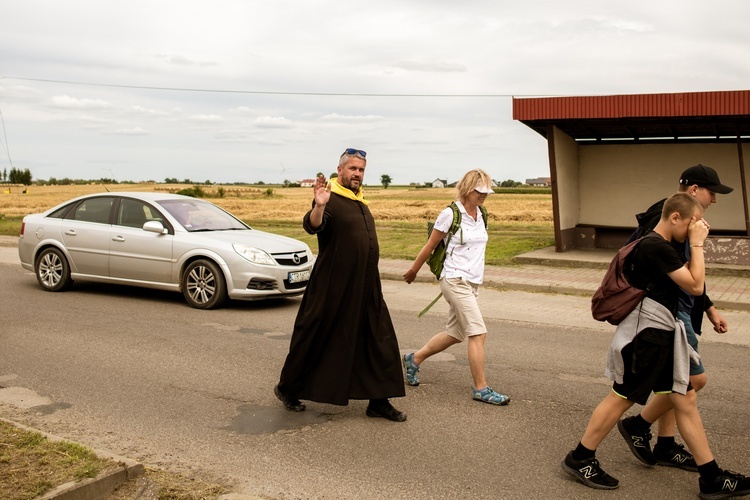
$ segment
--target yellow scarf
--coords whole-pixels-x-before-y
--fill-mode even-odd
[[[368,201],[364,199],[363,194],[363,189],[361,185],[356,195],[349,189],[344,187],[339,184],[337,178],[332,178],[330,181],[331,192],[339,195],[346,198],[361,202],[366,205],[368,204]]]

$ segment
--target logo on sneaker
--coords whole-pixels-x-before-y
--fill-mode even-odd
[[[738,483],[738,480],[733,480],[725,477],[724,482],[722,487],[722,491],[735,491],[737,487]]]
[[[678,463],[684,463],[688,460],[688,456],[680,453],[676,453],[678,454],[675,454],[671,461]]]
[[[584,478],[589,479],[596,476],[598,474],[594,466],[589,465],[579,469],[579,471],[583,476]]]
[[[631,436],[633,443],[634,446],[637,447],[645,448],[646,446],[644,443],[644,439],[642,438],[644,437],[632,435],[634,436]]]

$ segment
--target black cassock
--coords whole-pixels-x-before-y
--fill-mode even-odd
[[[332,193],[324,212],[323,222],[317,231],[310,228],[308,211],[303,220],[303,226],[308,233],[318,235],[319,253],[296,318],[288,355],[281,373],[279,387],[282,392],[292,397],[324,403],[347,405],[349,399],[375,399],[405,396],[405,391],[398,343],[388,309],[383,298],[378,268],[379,247],[373,218],[366,204]]]

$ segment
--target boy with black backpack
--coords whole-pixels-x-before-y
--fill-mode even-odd
[[[633,274],[640,280],[651,284],[640,307],[635,309],[618,325],[609,350],[606,373],[614,383],[612,389],[593,412],[583,436],[575,449],[566,456],[562,463],[562,469],[587,486],[598,489],[616,489],[620,481],[603,471],[595,455],[597,448],[621,417],[634,403],[645,404],[651,392],[666,394],[678,417],[679,430],[695,459],[700,476],[699,485],[701,499],[722,498],[750,494],[750,478],[719,468],[711,452],[698,410],[695,392],[689,382],[689,363],[697,354],[688,343],[683,322],[676,318],[680,288],[694,295],[700,295],[704,289],[705,267],[702,247],[709,230],[708,224],[702,219],[703,208],[694,197],[686,193],[678,193],[665,200],[661,218],[653,232],[660,236],[643,239],[633,260]],[[673,248],[672,241],[682,242],[690,240],[691,260],[685,265],[685,256]]]
[[[697,471],[696,463],[690,453],[675,440],[675,416],[671,410],[663,414],[664,402],[655,397],[647,404],[639,415],[628,417],[618,423],[618,429],[633,453],[641,462],[649,466],[660,465],[676,467],[693,472]],[[705,291],[697,297],[680,290],[677,318],[682,320],[685,325],[688,342],[697,352],[704,312],[718,334],[722,334],[728,331],[727,322],[714,306]],[[681,175],[679,181],[679,191],[693,196],[706,211],[717,199],[716,194],[730,194],[734,189],[721,183],[718,174],[713,168],[700,164],[687,168]],[[646,235],[657,225],[665,200],[660,200],[646,211],[635,216],[639,224],[637,229],[631,236],[630,241]],[[697,393],[706,385],[707,377],[703,363],[699,361],[690,365],[690,382]],[[652,437],[650,428],[653,421],[657,421],[658,440],[652,450],[650,442]],[[675,248],[689,259],[691,254],[686,242],[676,244]]]

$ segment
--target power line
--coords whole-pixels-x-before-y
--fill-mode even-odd
[[[4,79],[74,85],[131,89],[169,91],[215,93],[242,94],[271,95],[314,96],[366,97],[428,97],[451,98],[495,98],[521,96],[526,98],[531,96],[515,94],[437,94],[363,93],[319,92],[264,91],[248,90],[215,89],[195,88],[164,87],[98,83],[24,77],[6,77],[0,76],[0,80]]]
[[[10,154],[6,131],[5,127],[4,120],[2,113],[2,111],[0,108],[0,122],[2,125],[4,139],[5,145],[4,143],[4,148],[6,152],[11,168],[12,170],[13,166],[13,163]]]

